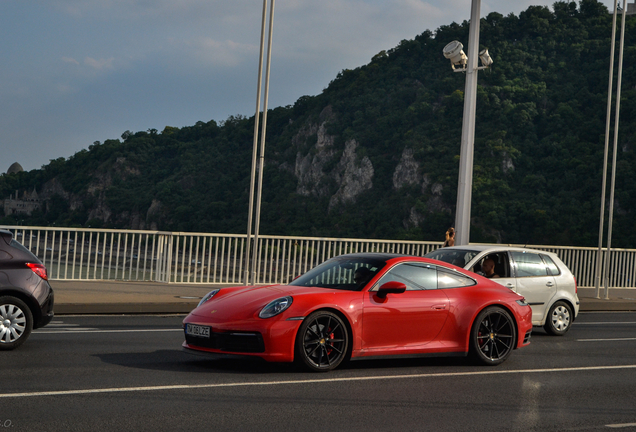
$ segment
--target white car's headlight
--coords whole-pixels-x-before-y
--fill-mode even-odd
[[[198,304],[197,308],[198,307],[210,300],[210,299],[220,291],[219,289],[215,289],[206,294],[201,300]]]
[[[264,319],[266,318],[270,318],[281,313],[287,309],[291,305],[293,300],[291,296],[281,298],[277,299],[271,302],[264,307],[259,314],[259,317]]]

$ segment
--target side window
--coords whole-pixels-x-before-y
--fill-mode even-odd
[[[405,284],[408,291],[418,290],[437,289],[437,273],[434,266],[422,263],[403,263],[405,264],[400,264],[393,268],[384,276],[380,279],[378,287],[387,282],[394,281],[400,282]]]
[[[559,268],[558,267],[551,258],[547,255],[541,254],[540,256],[542,257],[547,266],[549,271],[552,276],[557,276],[561,273]]]
[[[548,276],[546,266],[540,256],[537,254],[526,252],[522,252],[512,251],[511,253],[517,268],[517,276],[519,277]]]
[[[484,275],[484,270],[482,270],[482,266],[485,260],[489,259],[493,261],[494,267],[493,269],[495,274],[499,277],[506,278],[511,276],[510,266],[508,256],[506,252],[498,252],[494,253],[491,253],[485,256],[475,264],[473,268],[469,269],[472,271],[479,274]]]
[[[475,285],[476,283],[474,280],[461,274],[449,271],[438,269],[437,273],[438,289],[451,288],[456,288]]]

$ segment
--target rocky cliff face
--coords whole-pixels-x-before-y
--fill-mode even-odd
[[[345,143],[345,149],[338,164],[332,173],[333,178],[339,187],[335,194],[331,196],[329,203],[329,210],[340,203],[355,203],[357,196],[361,193],[372,188],[374,172],[373,166],[369,158],[365,156],[360,159],[356,156],[356,151],[359,145],[355,140],[350,140]]]
[[[354,139],[347,140],[344,145],[344,149],[335,149],[336,137],[327,134],[328,122],[334,120],[331,110],[329,106],[323,112],[320,123],[310,123],[301,128],[292,140],[291,144],[297,151],[293,173],[297,180],[296,192],[303,196],[328,197],[328,212],[342,204],[355,204],[360,194],[373,188],[375,172],[373,161],[360,150],[365,146]],[[418,187],[422,198],[425,202],[425,212],[420,208],[412,207],[403,222],[404,228],[419,227],[426,219],[426,215],[438,212],[450,213],[451,209],[443,200],[444,185],[437,183],[432,184],[428,174],[422,172],[421,164],[416,160],[413,149],[405,148],[395,166],[392,176],[393,190],[398,191],[405,187]],[[507,162],[507,167],[511,169],[511,162]]]
[[[411,208],[408,216],[403,222],[403,226],[408,229],[420,226],[426,219],[426,214],[440,213],[446,213],[450,214],[451,208],[446,204],[442,198],[444,187],[441,183],[431,184],[428,174],[422,174],[420,164],[415,160],[413,150],[406,147],[402,153],[401,158],[393,174],[393,186],[395,190],[408,186],[419,186],[422,200],[426,200],[425,208],[425,212],[420,211],[415,206]]]
[[[118,213],[114,212],[109,205],[106,198],[109,190],[113,185],[115,179],[124,183],[129,178],[139,176],[141,171],[132,165],[123,157],[119,157],[112,166],[101,165],[92,175],[90,180],[83,193],[73,193],[67,191],[57,177],[50,180],[43,184],[40,195],[41,199],[50,204],[51,200],[62,199],[66,201],[71,211],[85,211],[87,215],[87,220],[97,219],[106,224],[112,223],[129,227],[133,229],[157,229],[157,220],[161,219],[160,211],[162,206],[160,201],[154,199],[150,208],[145,215],[133,210],[129,210]]]
[[[310,123],[301,128],[292,141],[292,146],[298,149],[294,169],[294,174],[298,180],[296,191],[299,195],[324,197],[329,196],[329,210],[340,203],[355,203],[357,196],[361,193],[372,188],[374,172],[373,165],[367,156],[359,157],[355,151],[361,146],[356,140],[349,140],[345,143],[344,150],[337,151],[334,147],[336,137],[327,134],[327,123],[334,118],[331,107],[327,106],[321,113],[319,124]],[[331,165],[331,169],[326,168]]]
[[[296,148],[306,147],[306,143],[310,137],[316,136],[316,142],[314,146],[308,149],[308,153],[304,154],[299,150],[296,155],[296,160],[294,170],[294,174],[298,180],[296,190],[299,195],[306,196],[323,196],[328,194],[328,188],[324,181],[328,175],[324,170],[326,164],[332,160],[335,156],[336,152],[333,148],[334,138],[326,133],[326,121],[319,125],[313,124],[309,124],[300,130],[298,134],[292,139],[292,145]]]

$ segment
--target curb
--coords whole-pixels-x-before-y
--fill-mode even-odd
[[[198,302],[190,303],[179,302],[181,303],[115,303],[65,304],[56,304],[54,308],[55,315],[111,314],[187,314],[197,306]]]
[[[592,298],[580,298],[580,312],[599,312],[604,311],[611,312],[622,311],[627,312],[636,311],[636,302],[632,299],[612,299],[608,300]]]

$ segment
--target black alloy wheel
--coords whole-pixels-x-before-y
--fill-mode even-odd
[[[2,296],[0,299],[0,350],[12,350],[22,344],[29,336],[33,327],[33,319],[31,311],[23,301],[13,296]]]
[[[500,307],[492,306],[483,310],[477,317],[474,323],[471,332],[470,345],[470,351],[472,356],[478,363],[488,365],[497,365],[506,360],[516,345],[516,328],[513,320],[509,313]]]
[[[303,322],[299,330],[296,343],[296,359],[308,368],[314,371],[330,371],[339,366],[348,357],[349,343],[349,336],[346,325],[338,315],[328,311],[317,311],[308,316]]]
[[[547,333],[557,336],[563,336],[570,329],[573,315],[571,307],[566,303],[562,301],[558,301],[553,304],[548,313],[544,327]]]

